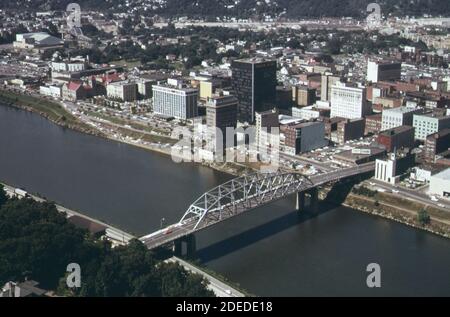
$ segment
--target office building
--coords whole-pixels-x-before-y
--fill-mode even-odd
[[[232,84],[234,92],[238,100],[238,121],[253,123],[255,119],[255,111],[261,112],[273,108],[276,98],[277,76],[276,78],[277,64],[275,60],[267,60],[259,58],[254,58],[250,59],[236,60],[232,62]]]
[[[112,100],[117,100],[125,102],[131,102],[137,100],[137,86],[136,82],[124,81],[117,82],[113,82],[107,85],[107,97]]]
[[[385,147],[388,152],[392,152],[396,150],[394,149],[407,148],[412,149],[414,146],[414,128],[409,126],[401,126],[395,128],[383,131],[378,135],[377,142]]]
[[[201,100],[208,100],[208,98],[212,98],[213,95],[216,87],[215,83],[211,80],[201,80],[200,83],[199,87],[200,97]]]
[[[357,87],[348,87],[344,84],[336,83],[331,92],[331,117],[340,117],[348,119],[356,119],[364,117],[371,112],[370,106],[366,99],[366,89]]]
[[[216,135],[216,127],[222,132],[222,149],[226,149],[227,141],[231,144],[234,144],[234,140],[227,140],[226,129],[231,128],[235,129],[237,124],[237,97],[230,95],[226,96],[222,95],[214,95],[210,98],[208,98],[206,105],[206,121],[209,137],[210,135],[212,150],[214,152],[218,151],[220,146],[219,138],[220,136]]]
[[[313,89],[306,86],[296,86],[292,87],[292,99],[296,106],[300,107],[304,107],[309,106],[315,103],[316,99],[316,89]]]
[[[294,124],[290,125],[282,126],[281,130],[284,135],[284,151],[289,154],[294,155],[301,153],[308,152],[316,149],[321,148],[327,145],[327,141],[325,139],[325,124],[322,122],[304,122],[306,123]]]
[[[372,114],[374,115],[370,115],[366,116],[365,127],[365,134],[377,134],[381,131],[382,125],[382,114]]]
[[[139,99],[149,99],[153,97],[153,93],[152,86],[157,83],[155,81],[141,78],[136,81],[137,87],[137,91]]]
[[[313,106],[308,106],[310,107],[305,107],[301,108],[293,107],[291,111],[293,117],[308,121],[312,119],[316,119],[320,117],[329,117],[330,113],[330,110]]]
[[[432,114],[425,114],[421,115],[413,115],[413,125],[415,129],[415,138],[418,140],[425,141],[428,136],[448,128],[450,128],[450,116],[439,116]]]
[[[344,144],[348,141],[358,139],[364,137],[365,127],[365,121],[364,117],[359,119],[347,119],[338,123],[337,130],[337,140],[339,144]]]
[[[279,128],[280,123],[279,122],[279,114],[278,110],[274,109],[269,111],[261,112],[256,112],[255,116],[256,118],[256,144],[259,149],[265,149],[270,145],[274,144],[274,140],[272,138],[272,128]],[[278,134],[273,137],[279,137],[279,132]]]
[[[276,88],[276,102],[275,104],[277,108],[281,113],[288,114],[293,105],[292,94],[292,88],[290,87],[278,86]]]
[[[180,83],[173,84],[172,83],[165,84],[153,85],[153,109],[155,113],[165,116],[185,120],[198,116],[198,105],[197,101],[198,97],[198,89],[189,88]]]
[[[374,61],[369,60],[367,67],[367,81],[374,83],[381,81],[392,81],[401,79],[401,63],[382,62]]]
[[[382,113],[382,130],[386,130],[405,125],[409,126],[413,126],[413,118],[414,114],[418,114],[422,113],[422,109],[403,107],[398,107],[396,108],[388,109],[384,109]]]
[[[334,75],[326,74],[321,76],[321,100],[324,101],[330,101],[331,97],[331,90],[334,85],[338,82],[340,81],[340,77]]]
[[[425,160],[429,162],[434,162],[437,155],[450,149],[450,129],[444,129],[437,133],[432,134],[427,137],[425,143]]]

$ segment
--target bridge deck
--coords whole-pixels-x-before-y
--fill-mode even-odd
[[[375,169],[375,164],[372,162],[357,166],[307,178],[296,173],[279,173],[263,175],[243,176],[217,187],[206,193],[194,203],[190,207],[181,220],[177,223],[139,239],[150,249],[159,247],[233,217],[245,212],[270,203],[295,193],[309,190],[327,183],[370,172]]]

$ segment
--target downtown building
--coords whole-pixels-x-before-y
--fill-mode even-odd
[[[396,149],[407,148],[411,149],[414,148],[414,128],[410,126],[402,126],[398,127],[383,131],[378,135],[377,142],[385,147],[388,152],[395,152]]]
[[[377,134],[381,131],[382,127],[382,116],[381,112],[376,114],[366,116],[365,125],[365,133],[366,135],[371,134]]]
[[[316,102],[316,89],[313,89],[306,86],[295,86],[293,87],[292,88],[292,99],[296,106],[300,107],[304,107],[312,105]]]
[[[375,83],[382,81],[392,81],[401,79],[401,63],[384,62],[374,61],[369,60],[367,66],[367,81]]]
[[[320,148],[325,147],[328,143],[325,137],[325,124],[319,121],[317,122],[308,122],[296,124],[286,125],[281,126],[281,131],[285,137],[282,140],[281,144],[284,148],[284,150],[287,154],[294,155],[311,151]]]
[[[335,117],[339,117],[347,119],[355,119],[362,118],[371,113],[371,109],[366,99],[366,88],[354,87],[350,87],[338,82],[331,90],[331,118]]]
[[[330,101],[331,97],[331,92],[333,85],[334,87],[337,82],[340,82],[340,77],[335,75],[329,74],[325,74],[321,76],[321,101]]]
[[[279,119],[279,114],[278,110],[274,109],[263,112],[258,112],[255,114],[256,118],[256,124],[255,122],[256,130],[256,144],[260,150],[265,150],[269,148],[273,145],[275,145],[280,141],[275,138],[279,138],[279,130],[277,134],[272,128],[279,128],[280,124]]]
[[[121,81],[117,82],[113,82],[107,85],[107,97],[114,100],[119,100],[125,102],[131,102],[137,100],[137,86],[136,82],[128,81]]]
[[[374,178],[377,180],[394,185],[399,182],[401,175],[407,172],[409,168],[413,167],[415,164],[415,156],[409,152],[404,152],[400,151],[397,153],[390,153],[387,159],[376,159],[375,168],[375,173]]]
[[[157,114],[183,120],[187,120],[198,116],[198,89],[189,88],[182,84],[177,83],[176,85],[170,83],[166,84],[152,85],[153,95],[153,111]]]
[[[428,136],[439,132],[445,129],[450,128],[450,116],[442,116],[431,114],[425,114],[421,115],[413,115],[413,125],[415,129],[415,139],[425,141]]]
[[[210,147],[211,148],[206,149],[212,152],[218,152],[225,149],[227,145],[227,142],[234,147],[234,134],[231,140],[227,140],[227,128],[235,129],[237,125],[237,110],[238,102],[236,97],[232,95],[211,95],[213,96],[207,99],[206,108],[206,122]],[[220,130],[221,135],[217,133]]]
[[[358,139],[364,137],[365,129],[365,118],[360,118],[358,119],[346,119],[338,123],[337,128],[337,142],[340,144],[344,144],[348,141]]]
[[[382,130],[386,130],[406,125],[409,126],[413,126],[413,118],[414,114],[418,114],[422,113],[422,109],[413,108],[407,107],[399,107],[395,108],[389,109],[384,109],[382,113]]]
[[[427,136],[425,143],[425,160],[429,162],[435,162],[436,155],[449,150],[450,148],[450,129],[445,129],[435,133]]]
[[[277,62],[273,60],[268,60],[260,58],[233,60],[232,67],[232,86],[235,94],[238,99],[238,121],[252,123],[255,121],[255,112],[260,112],[270,110],[274,106],[276,99],[276,93],[277,79],[276,75],[277,69]]]

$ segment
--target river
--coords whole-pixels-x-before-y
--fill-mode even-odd
[[[288,198],[252,211],[197,234],[198,257],[200,262],[256,295],[267,296],[437,296],[450,295],[450,240],[397,223],[342,207],[321,206],[319,214],[294,212],[294,198]],[[178,221],[188,206],[205,191],[231,178],[231,176],[194,164],[174,164],[169,157],[127,145],[83,134],[59,127],[37,115],[0,105],[0,180],[33,193],[38,193],[69,208],[75,209],[138,235],[148,234],[162,225]],[[366,265],[377,262],[381,267],[382,288],[371,289],[366,286]]]

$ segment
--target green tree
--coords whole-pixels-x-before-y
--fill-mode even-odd
[[[8,198],[4,189],[4,187],[1,183],[0,186],[0,209],[1,207],[8,199]]]
[[[111,248],[110,242],[95,239],[84,230],[79,229],[68,222],[64,214],[59,213],[52,203],[39,203],[31,199],[8,199],[0,205],[0,284],[10,280],[22,281],[26,278],[35,279],[45,288],[54,289],[62,296],[209,296],[213,295],[206,287],[203,277],[190,274],[178,265],[165,265],[156,260],[151,252],[138,240],[133,240],[126,246]],[[82,270],[81,289],[68,289],[66,285],[66,268],[69,263],[78,263]],[[4,197],[4,191],[0,188],[0,197]]]
[[[206,288],[206,281],[199,275],[189,273],[177,263],[163,263],[159,268],[161,283],[161,295],[164,297],[179,297],[183,296],[192,297],[210,297],[214,296],[213,292]]]
[[[428,213],[425,209],[421,209],[418,213],[417,218],[418,222],[423,226],[424,226],[430,223],[431,219]]]

